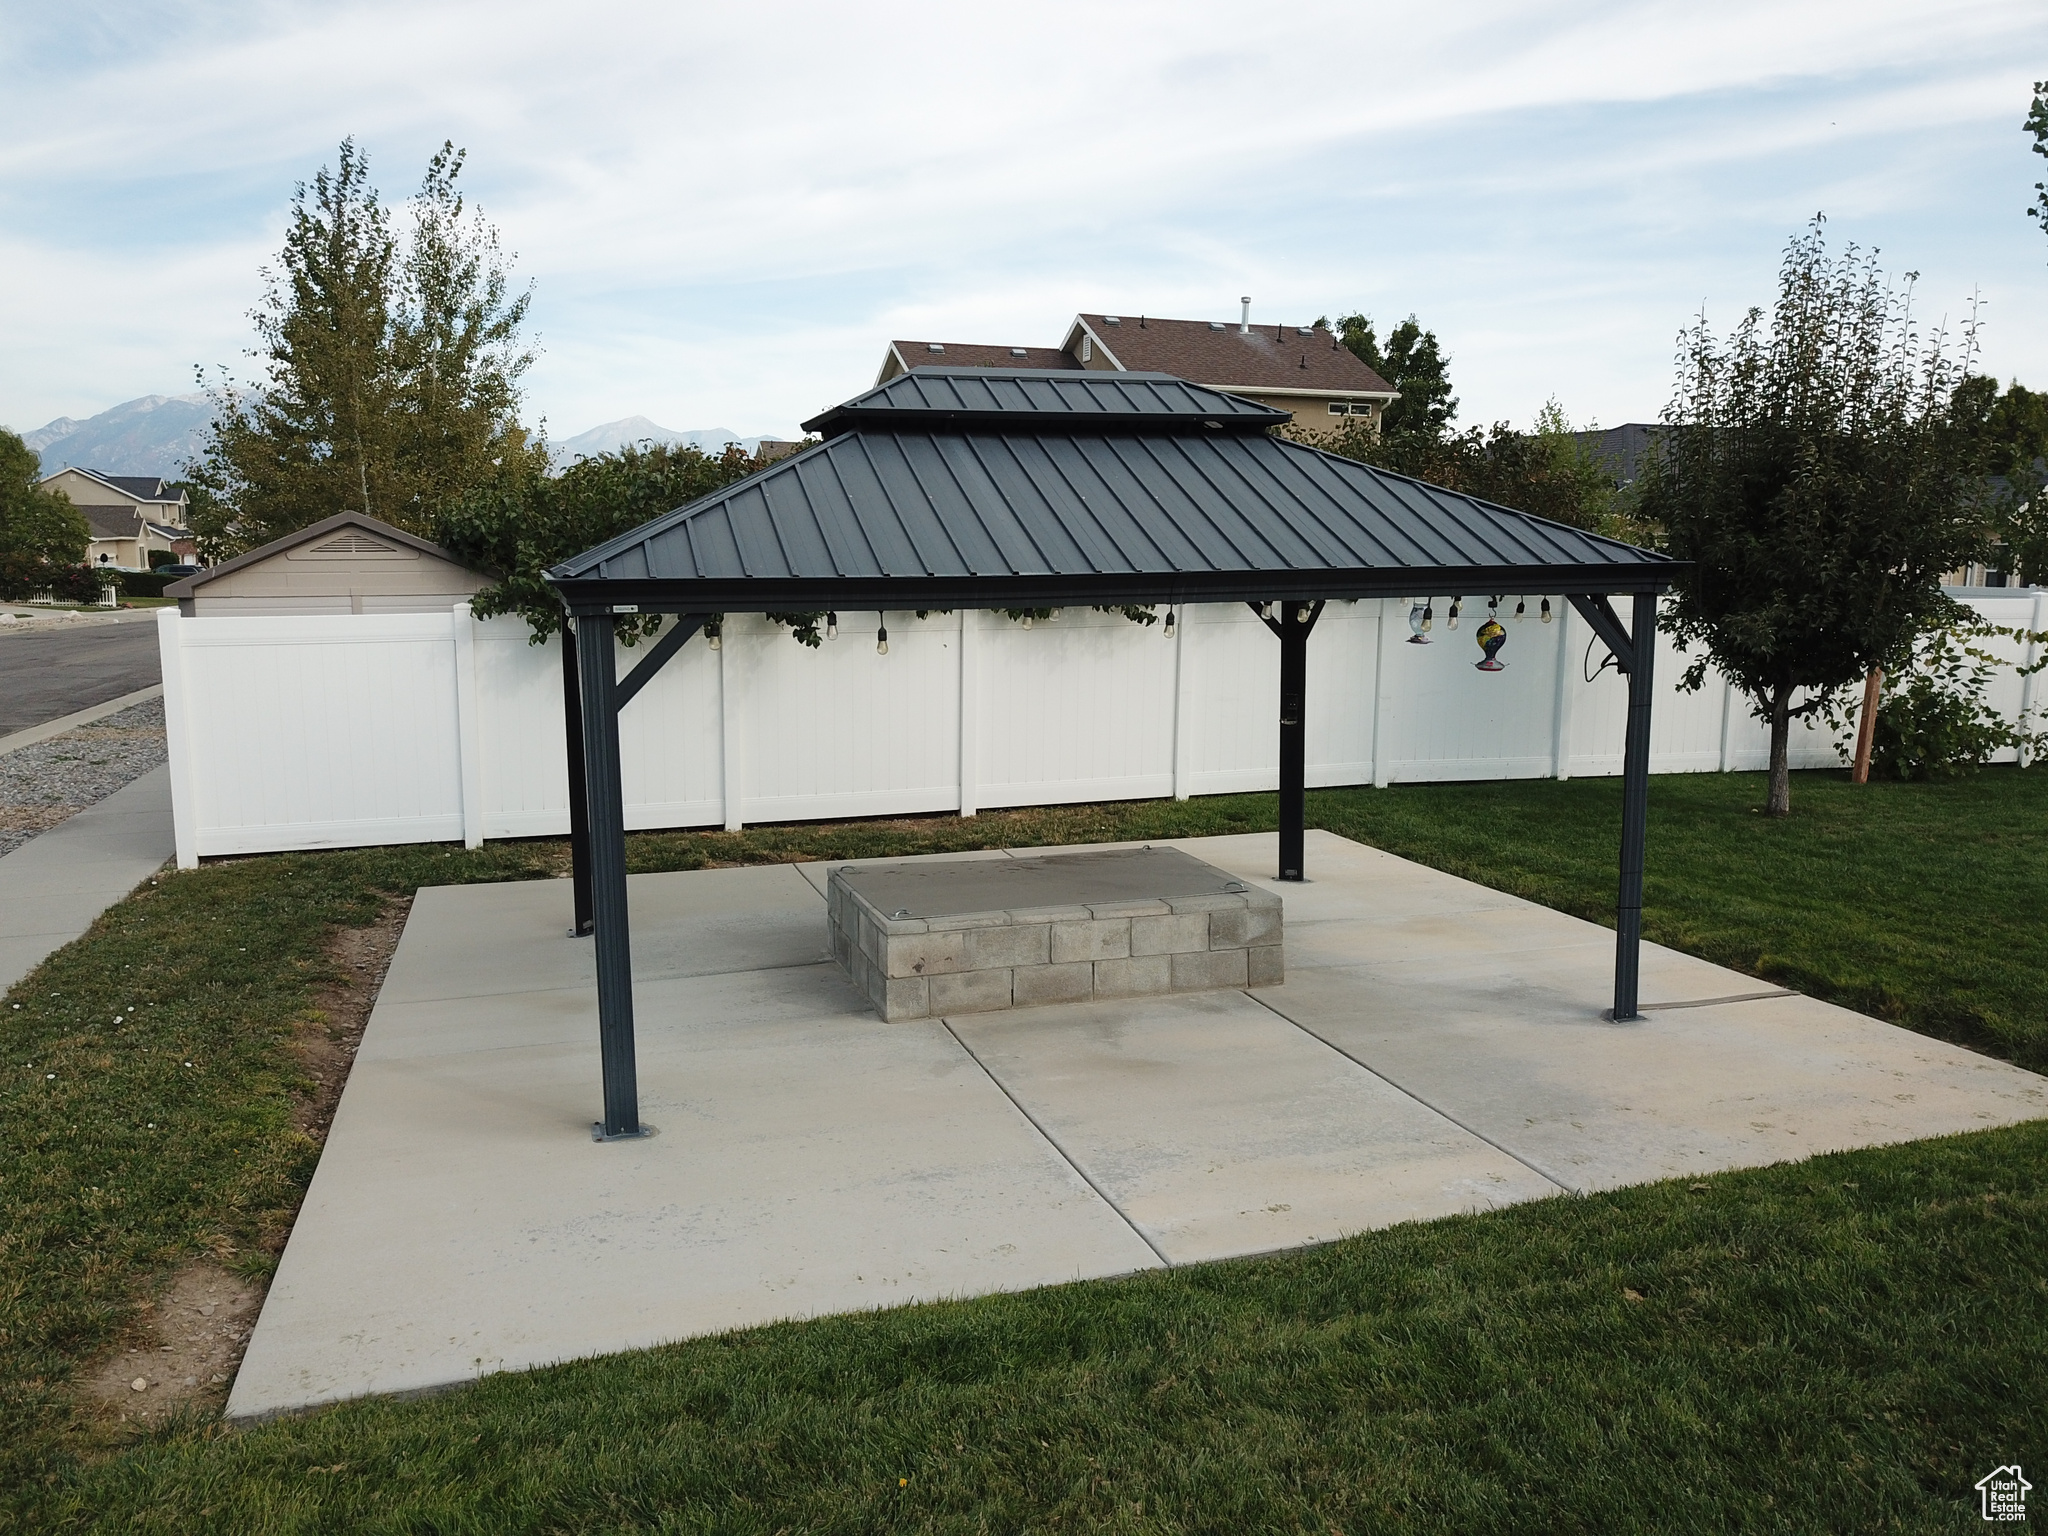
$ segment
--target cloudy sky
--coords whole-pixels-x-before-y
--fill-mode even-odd
[[[793,435],[799,419],[870,384],[891,336],[1054,345],[1077,309],[1225,318],[1251,293],[1255,319],[1300,323],[1323,313],[1418,314],[1450,351],[1465,421],[1526,420],[1553,394],[1577,421],[1652,417],[1667,395],[1674,333],[1701,305],[1718,326],[1769,298],[1783,241],[1819,209],[1835,241],[1879,246],[1888,268],[1918,271],[1922,313],[1957,320],[1982,297],[1986,367],[2048,387],[2048,237],[2021,215],[2044,171],[2021,131],[2032,80],[2048,76],[2048,9],[2039,0],[1526,4],[1066,3],[529,4],[0,0],[0,419],[20,430],[141,395],[191,390],[194,364],[238,363],[292,188],[356,135],[388,200],[402,199],[444,137],[471,151],[466,181],[531,279],[540,347],[527,407],[557,438],[636,412],[667,425]]]

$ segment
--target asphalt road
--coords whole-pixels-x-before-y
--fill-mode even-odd
[[[0,737],[161,682],[156,622],[152,612],[142,611],[120,620],[79,621],[75,629],[38,633],[0,633]]]

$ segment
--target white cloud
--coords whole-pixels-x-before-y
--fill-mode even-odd
[[[890,334],[1050,343],[1078,307],[1210,314],[1246,290],[1291,319],[1352,303],[1425,315],[1455,352],[1468,417],[1526,416],[1555,388],[1579,414],[1638,415],[1662,399],[1671,333],[1693,306],[1765,298],[1779,241],[1817,206],[1959,292],[1980,280],[1994,293],[1992,335],[2039,347],[2019,302],[2048,252],[2023,220],[2025,65],[2048,38],[2048,19],[2023,0],[1924,3],[1397,7],[1310,3],[1268,16],[1212,3],[974,7],[882,0],[866,5],[485,4],[160,6],[137,28],[88,9],[21,40],[0,122],[0,202],[15,293],[0,300],[0,417],[24,421],[184,384],[193,359],[234,361],[290,186],[359,134],[388,198],[402,196],[443,136],[471,147],[471,186],[537,283],[545,355],[532,376],[534,404],[562,434],[637,411],[670,423],[775,432],[869,379]],[[1958,225],[1959,180],[1983,188]]]

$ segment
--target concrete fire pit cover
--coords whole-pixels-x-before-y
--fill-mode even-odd
[[[914,918],[1128,900],[1162,900],[1248,892],[1247,882],[1176,849],[1145,847],[1019,858],[866,866],[842,871],[841,880],[886,916]]]

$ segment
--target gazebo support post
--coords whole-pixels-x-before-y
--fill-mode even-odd
[[[570,937],[589,937],[593,931],[590,858],[590,836],[575,618],[565,616],[561,639],[566,760],[569,794],[574,918]]]
[[[1628,662],[1629,693],[1624,762],[1623,806],[1617,914],[1617,940],[1613,1018],[1618,1022],[1639,1019],[1639,973],[1657,605],[1655,592],[1634,594]]]
[[[608,615],[580,615],[575,618],[587,808],[603,1092],[603,1119],[592,1127],[595,1140],[617,1140],[643,1135],[639,1118],[621,772],[612,618]]]
[[[1304,879],[1306,653],[1309,636],[1322,610],[1323,602],[1308,603],[1290,601],[1280,604],[1278,622],[1253,605],[1280,641],[1278,879],[1295,883]]]

